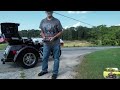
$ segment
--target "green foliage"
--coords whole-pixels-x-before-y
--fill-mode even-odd
[[[86,40],[93,43],[93,44],[100,45],[100,46],[103,45],[112,46],[110,45],[115,46],[116,46],[120,45],[120,26],[114,26],[108,27],[105,25],[98,25],[100,26],[89,28],[81,26],[79,26],[75,28],[71,27],[73,28],[67,28],[67,29],[63,31],[63,40]],[[72,35],[71,33],[72,31]]]
[[[0,44],[0,50],[4,50],[7,46],[9,44],[5,43],[4,44]]]
[[[19,31],[20,35],[23,37],[29,37],[27,38],[32,37],[40,37],[40,32],[41,31],[37,30],[31,29],[33,30],[25,30]]]
[[[71,27],[63,30],[63,33],[61,37],[63,40],[67,40],[71,41],[76,40],[84,40],[94,43],[92,44],[101,45],[109,45],[116,46],[120,45],[120,26],[114,26],[108,27],[105,25],[98,25],[100,26],[92,27],[90,28],[81,26],[75,27]],[[40,37],[40,31],[38,30],[31,29],[33,30],[24,30],[20,31],[20,35],[23,37]]]

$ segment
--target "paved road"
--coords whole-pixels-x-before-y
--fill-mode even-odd
[[[82,59],[82,56],[89,53],[96,51],[101,50],[112,48],[120,48],[120,47],[79,47],[81,48],[76,47],[74,48],[62,48],[62,55],[60,59],[60,66],[58,79],[70,79],[74,78],[74,77],[76,73],[74,71],[74,67],[80,63]],[[0,61],[0,79],[24,79],[22,78],[29,79],[50,79],[52,74],[53,61],[51,57],[49,63],[49,70],[48,68],[49,73],[43,76],[39,77],[36,75],[40,72],[41,68],[41,62],[38,63],[36,67],[29,69],[24,69],[18,66],[14,63],[8,62],[10,63],[2,64]],[[0,51],[0,59],[1,59],[3,52],[4,51]]]

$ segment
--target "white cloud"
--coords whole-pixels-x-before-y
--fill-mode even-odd
[[[64,29],[70,28],[69,27],[69,26],[65,26]]]
[[[118,25],[108,25],[111,26],[120,26],[120,24],[116,24]]]
[[[63,27],[65,28],[63,29],[66,29],[72,27],[76,27],[81,25],[81,23],[79,22],[73,25]]]
[[[76,14],[74,13],[78,14],[80,13],[84,14],[92,11],[68,11],[69,14]]]
[[[117,25],[120,26],[120,24]]]
[[[79,22],[75,24],[74,23],[73,27],[76,27],[81,25],[81,23]]]

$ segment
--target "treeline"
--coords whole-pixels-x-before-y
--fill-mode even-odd
[[[64,28],[63,35],[60,37],[64,40],[85,40],[93,43],[97,45],[111,45],[116,46],[120,45],[120,26],[114,26],[108,27],[105,25],[101,25],[99,26],[94,27],[90,28],[81,26],[76,27],[72,27],[65,29]],[[40,30],[24,30],[20,31],[21,36],[26,37],[40,37]]]
[[[29,37],[27,38],[32,37],[40,37],[40,30],[37,30],[33,29],[31,30],[23,30],[19,31],[19,33],[21,37]]]

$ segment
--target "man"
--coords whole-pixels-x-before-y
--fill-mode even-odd
[[[40,27],[41,31],[41,35],[43,39],[44,43],[43,50],[42,70],[38,75],[39,76],[41,76],[48,73],[48,60],[50,55],[51,49],[53,52],[54,59],[53,72],[52,79],[56,79],[58,75],[59,67],[59,63],[60,59],[59,61],[60,46],[60,37],[62,33],[62,31],[63,29],[61,24],[59,20],[54,17],[53,16],[53,11],[45,11],[45,12],[47,15],[47,17],[41,21],[39,29]]]

